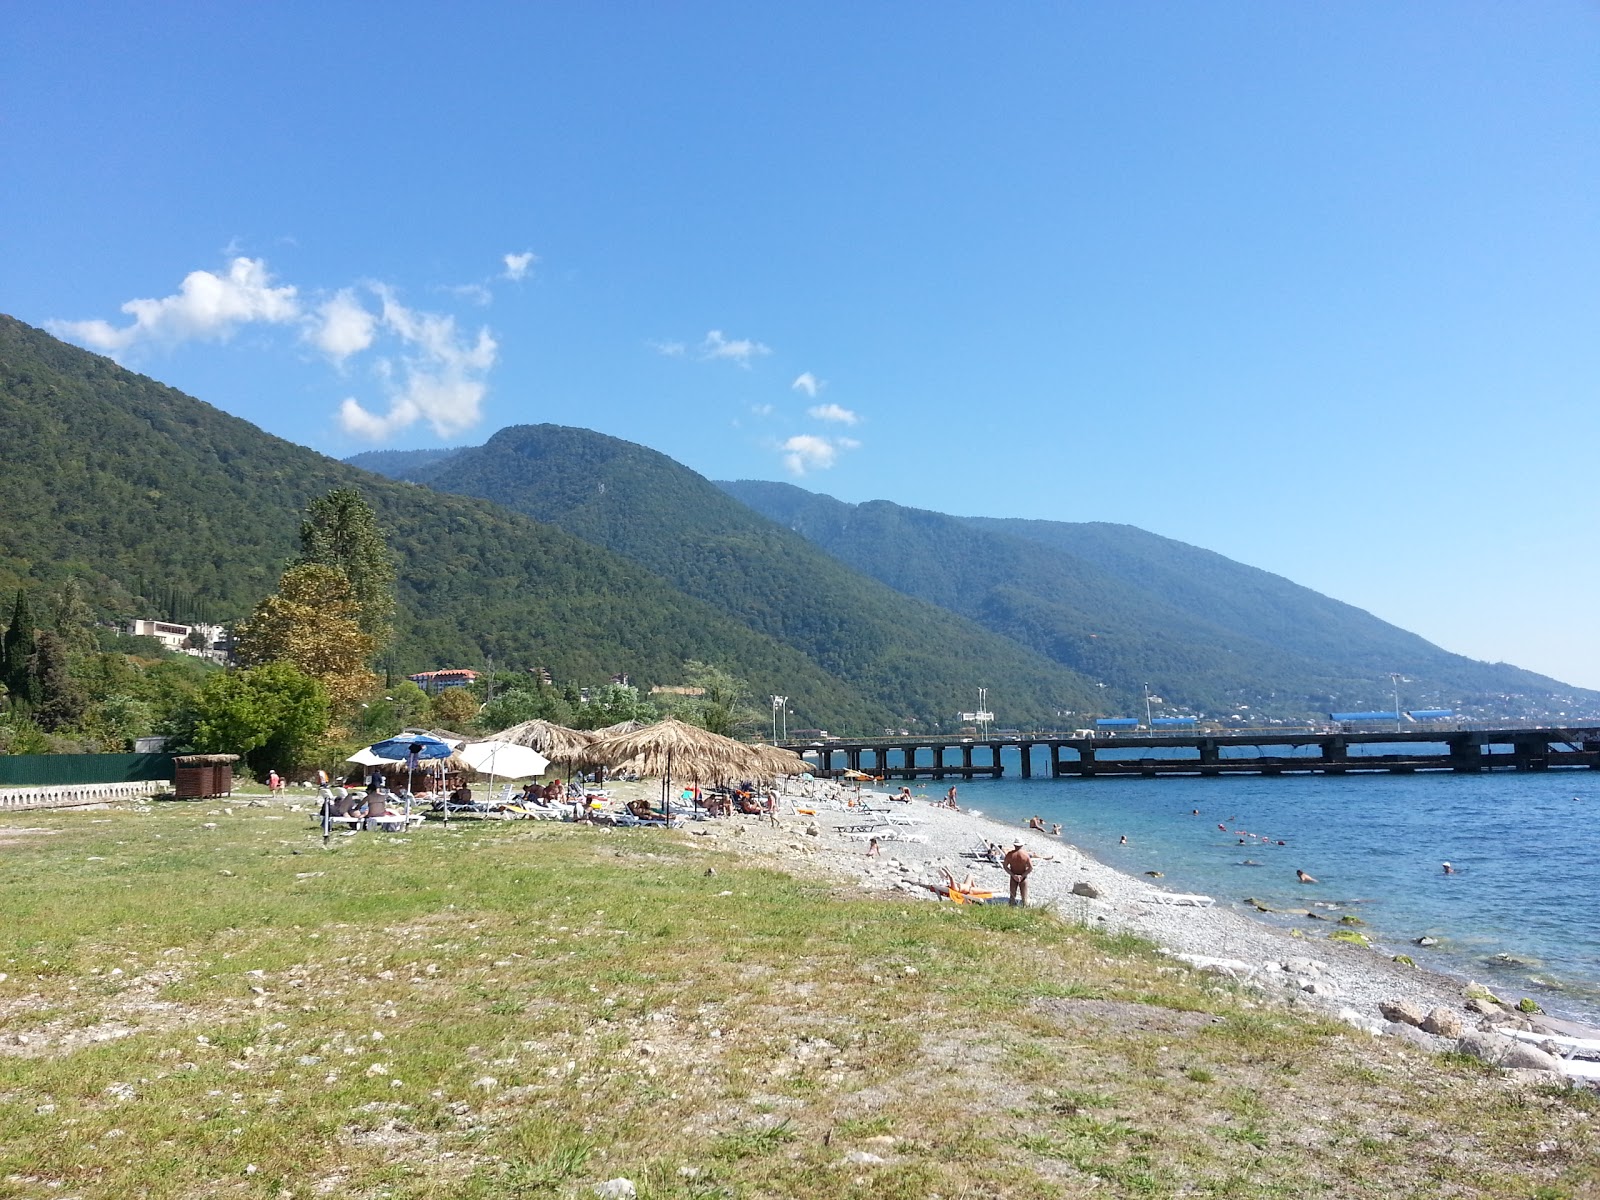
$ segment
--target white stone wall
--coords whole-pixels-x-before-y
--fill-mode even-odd
[[[0,812],[21,809],[53,808],[105,803],[111,801],[149,797],[170,791],[170,784],[160,780],[140,782],[55,785],[23,788],[0,788]]]

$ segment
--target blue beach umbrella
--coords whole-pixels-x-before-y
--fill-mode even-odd
[[[403,734],[375,743],[368,748],[371,754],[377,757],[396,762],[407,761],[413,752],[419,760],[448,758],[455,750],[454,744],[427,734],[417,733],[413,734]]]
[[[446,759],[454,753],[458,744],[421,732],[405,732],[369,747],[370,753],[378,757],[404,763],[407,768],[407,791],[408,797],[413,788],[413,775],[421,761]],[[409,798],[406,809],[409,815]]]

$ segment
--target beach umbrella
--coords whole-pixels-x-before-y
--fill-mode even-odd
[[[586,761],[586,750],[595,739],[594,733],[572,729],[543,719],[534,719],[492,734],[491,740],[511,743],[536,750],[551,761],[572,765]]]
[[[415,773],[422,761],[448,759],[454,754],[458,744],[421,731],[404,731],[400,735],[373,744],[367,748],[370,754],[389,761],[406,763],[408,773],[407,792],[411,792]]]
[[[423,732],[405,732],[372,745],[366,749],[372,754],[388,761],[406,761],[413,753],[418,760],[448,758],[457,748],[456,744]]]
[[[344,761],[363,766],[390,765],[403,760],[387,758],[374,754],[369,746],[358,750]]]
[[[766,744],[756,743],[749,746],[748,750],[761,766],[760,777],[764,780],[771,780],[781,776],[793,776],[815,771],[816,767],[794,752]]]
[[[591,731],[596,739],[625,733],[635,732],[646,727],[646,722],[631,719]]]
[[[760,763],[748,745],[673,718],[668,718],[637,730],[599,739],[588,748],[588,760],[609,767],[631,762],[643,775],[660,775],[662,779],[662,807],[664,815],[669,813],[670,788],[674,777],[701,783],[722,784],[760,772]]]
[[[544,773],[550,766],[549,758],[530,747],[502,740],[489,740],[468,743],[460,749],[459,758],[474,770],[491,776],[511,779],[536,777]]]

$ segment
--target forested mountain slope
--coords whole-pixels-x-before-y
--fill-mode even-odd
[[[481,666],[490,652],[502,666],[546,666],[561,680],[592,684],[624,670],[643,683],[680,681],[686,658],[720,663],[765,689],[791,695],[799,712],[842,729],[874,729],[897,715],[797,651],[734,620],[614,553],[495,505],[381,478],[273,436],[240,419],[8,317],[0,319],[0,595],[78,575],[101,617],[182,617],[173,599],[218,621],[242,617],[268,591],[297,549],[298,524],[307,501],[337,486],[358,486],[375,509],[400,559],[394,667],[403,671],[446,665]]]
[[[1006,720],[1032,725],[1054,723],[1056,709],[1081,709],[1092,691],[1081,675],[935,605],[913,599],[846,567],[802,538],[735,501],[702,477],[654,450],[586,430],[541,424],[503,429],[481,447],[459,450],[443,461],[417,463],[403,475],[410,480],[491,499],[624,555],[762,633],[797,649],[861,692],[927,726],[973,706],[979,684],[1005,697]]]
[[[1145,681],[1174,707],[1221,713],[1243,703],[1273,713],[1312,713],[1340,709],[1392,708],[1389,672],[1410,677],[1408,706],[1440,705],[1487,715],[1533,715],[1600,706],[1599,696],[1514,667],[1477,662],[1448,652],[1351,606],[1219,555],[1125,526],[960,518],[880,501],[851,505],[783,483],[744,481],[718,485],[762,514],[788,526],[840,558],[902,590],[945,606],[1113,686],[1125,707]]]

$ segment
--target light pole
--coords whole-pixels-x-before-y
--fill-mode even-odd
[[[1151,695],[1148,682],[1143,685],[1143,692],[1147,715],[1146,726],[1147,729],[1152,728],[1152,718]]]
[[[1390,676],[1394,691],[1394,707],[1397,733],[1402,730],[1402,721],[1400,703],[1399,683],[1406,681],[1400,673],[1391,673]]]
[[[987,687],[978,687],[978,709],[976,714],[976,719],[982,730],[980,736],[987,738],[988,734],[988,726],[991,715],[987,709]]]
[[[786,718],[786,708],[787,696],[771,695],[773,742],[778,741],[778,724],[780,711],[783,715],[783,740],[787,741]]]

